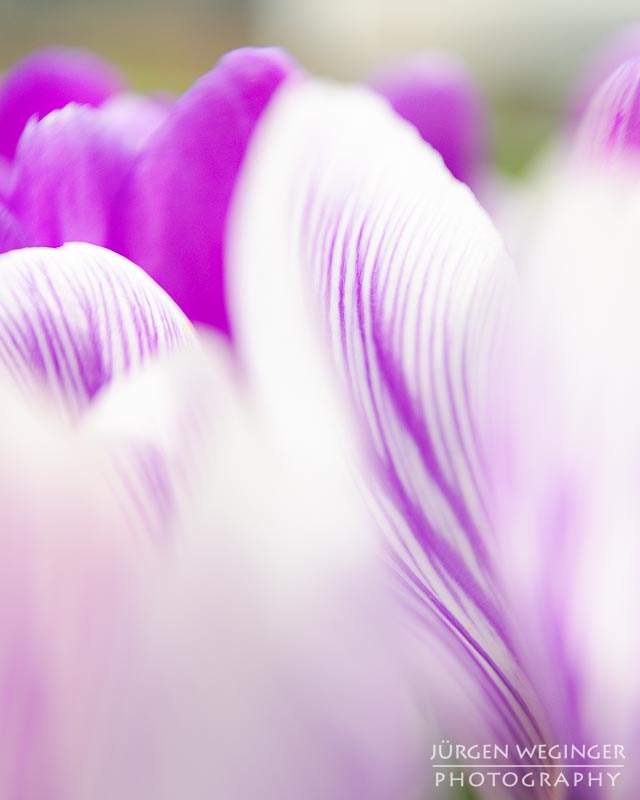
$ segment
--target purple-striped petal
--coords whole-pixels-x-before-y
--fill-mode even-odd
[[[276,49],[244,49],[226,55],[213,70],[198,81],[172,108],[168,118],[140,155],[115,205],[109,246],[143,267],[173,298],[192,320],[208,323],[226,331],[228,322],[223,292],[224,231],[228,208],[238,171],[254,126],[275,89],[296,68],[288,56]]]
[[[584,116],[577,138],[577,146],[580,157],[586,158],[595,163],[614,162],[621,157],[627,161],[631,158],[637,159],[640,155],[640,58],[623,63],[603,85],[592,100]]]
[[[119,256],[103,249],[85,244],[73,244],[56,250],[43,248],[16,250],[0,257],[0,364],[4,373],[21,386],[32,387],[35,382],[44,383],[49,393],[61,398],[72,414],[80,412],[103,386],[119,375],[132,369],[157,353],[170,350],[191,337],[191,325],[167,296],[140,269]]]
[[[505,296],[514,278],[498,236],[468,188],[452,178],[435,152],[369,92],[305,84],[282,88],[252,141],[233,217],[230,279],[239,323],[239,347],[254,370],[270,369],[262,349],[300,340],[309,315],[309,303],[302,302],[290,327],[276,321],[293,304],[283,299],[302,274],[322,319],[335,364],[347,388],[368,447],[372,477],[367,483],[374,509],[389,538],[397,570],[425,628],[447,640],[471,674],[493,716],[493,735],[525,741],[539,734],[521,690],[527,686],[511,654],[505,616],[495,592],[483,492],[482,457],[477,441],[493,339]]]
[[[473,187],[477,182],[479,174],[487,155],[488,137],[488,126],[482,98],[471,76],[463,65],[450,56],[439,53],[417,55],[389,66],[375,74],[369,81],[373,88],[388,99],[396,112],[416,127],[421,136],[441,154],[447,167],[455,177]]]
[[[32,54],[14,66],[6,75],[0,87],[0,155],[9,158],[13,157],[18,141],[27,122],[33,117],[40,119],[53,110],[61,108],[72,102],[97,106],[114,94],[125,89],[124,79],[115,68],[95,55],[82,51],[58,49],[48,49]]]

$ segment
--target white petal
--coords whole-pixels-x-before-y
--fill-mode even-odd
[[[496,232],[469,190],[451,177],[436,154],[380,100],[365,91],[305,81],[279,90],[254,136],[236,198],[229,238],[229,276],[235,333],[260,396],[280,419],[280,430],[291,438],[313,435],[321,464],[337,417],[313,418],[314,399],[326,395],[333,376],[322,365],[329,355],[342,380],[364,440],[368,464],[360,474],[375,513],[392,545],[395,563],[431,636],[435,630],[465,663],[508,734],[526,740],[536,728],[520,693],[523,682],[507,643],[507,623],[493,586],[477,425],[483,410],[493,336],[514,277]],[[318,345],[318,318],[326,347]]]
[[[0,256],[0,370],[29,392],[35,384],[43,384],[49,394],[59,398],[73,416],[82,411],[101,388],[118,376],[136,367],[158,353],[167,352],[193,338],[192,326],[173,302],[143,271],[120,256],[102,248],[86,244],[68,244],[58,249],[40,248],[15,250]]]
[[[379,572],[376,542],[357,498],[336,483],[316,486],[313,449],[298,441],[294,451],[276,447],[268,414],[256,409],[240,389],[229,358],[219,342],[160,360],[109,386],[75,426],[60,429],[58,417],[37,413],[19,397],[2,395],[0,421],[0,545],[3,549],[0,590],[0,692],[5,724],[0,736],[0,794],[13,798],[19,786],[36,797],[46,789],[55,800],[158,800],[261,797],[270,800],[412,797],[422,743],[400,657],[397,624]],[[159,520],[157,486],[144,484],[149,452],[161,463],[170,502]],[[340,531],[342,545],[326,533]]]

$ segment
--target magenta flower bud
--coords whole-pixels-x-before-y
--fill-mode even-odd
[[[0,155],[10,158],[14,156],[17,144],[27,122],[33,117],[40,119],[53,110],[59,109],[72,102],[94,106],[99,106],[112,95],[124,90],[126,86],[124,79],[113,66],[93,54],[81,51],[57,49],[48,49],[34,53],[15,65],[7,74],[0,88]]]
[[[392,65],[375,74],[369,84],[387,99],[398,114],[416,127],[422,138],[441,154],[446,166],[455,177],[472,186],[478,177],[479,169],[486,156],[488,143],[487,120],[482,100],[477,87],[464,66],[451,56],[438,53],[417,55]]]

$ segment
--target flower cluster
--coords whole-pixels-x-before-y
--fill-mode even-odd
[[[612,783],[565,763],[560,781],[549,747],[561,753],[632,752],[639,741],[640,685],[636,677],[640,572],[640,273],[635,263],[639,212],[640,64],[626,46],[609,54],[557,146],[552,170],[539,169],[528,198],[507,190],[498,204],[492,184],[484,106],[470,77],[455,60],[428,55],[385,68],[361,86],[338,86],[309,76],[285,53],[275,49],[233,51],[180,98],[146,97],[131,93],[118,71],[89,54],[45,50],[16,65],[0,85],[0,795],[8,800],[410,800],[465,785],[463,767],[479,777],[469,785],[494,798],[496,790],[534,796],[589,790],[606,797],[633,799],[639,766],[628,763]],[[527,754],[527,784],[514,769],[491,780],[456,763],[462,784],[432,774],[429,753],[443,735],[456,751]]]

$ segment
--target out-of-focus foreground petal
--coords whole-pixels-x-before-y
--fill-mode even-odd
[[[119,95],[98,108],[73,104],[49,114],[39,122],[28,125],[20,140],[13,166],[7,204],[26,232],[29,245],[55,247],[70,241],[82,241],[104,246],[113,203],[138,153],[167,116],[168,110],[164,105],[149,98]]]
[[[583,159],[588,159],[595,164],[611,164],[623,158],[625,168],[631,159],[640,160],[640,57],[621,65],[602,86],[589,105],[577,135],[577,144],[578,156]]]
[[[388,99],[396,112],[416,127],[423,139],[433,146],[442,156],[447,167],[455,177],[475,188],[487,155],[488,137],[488,125],[482,98],[471,76],[462,64],[450,56],[440,53],[424,53],[392,65],[376,73],[369,81],[373,88]]]
[[[467,187],[454,180],[433,150],[370,92],[307,82],[282,88],[270,106],[253,139],[233,215],[230,279],[235,303],[244,311],[245,329],[238,328],[238,345],[276,404],[263,347],[284,348],[289,339],[298,340],[310,306],[316,310],[365,437],[373,478],[365,483],[376,515],[389,538],[396,566],[423,626],[435,629],[473,676],[491,726],[506,740],[537,736],[509,647],[504,616],[494,592],[484,512],[476,425],[482,415],[492,340],[513,276],[496,232]],[[277,310],[301,278],[314,300],[299,303],[297,330],[278,320]],[[292,370],[278,375],[278,383],[288,387],[296,379]],[[468,716],[462,736],[472,733]],[[323,390],[314,386],[308,397]]]
[[[0,155],[9,158],[13,157],[18,141],[27,122],[33,117],[40,119],[53,110],[61,108],[71,102],[98,106],[111,96],[126,89],[124,79],[114,67],[95,55],[80,50],[48,49],[32,54],[14,66],[5,76],[0,87]]]
[[[36,384],[44,384],[49,393],[60,398],[73,416],[80,412],[104,385],[116,377],[138,366],[153,355],[173,349],[193,336],[191,324],[165,293],[140,269],[123,258],[104,249],[85,244],[70,244],[58,249],[39,248],[15,250],[0,257],[0,370],[29,392]]]
[[[640,642],[636,617],[640,595],[640,507],[638,502],[640,427],[637,409],[640,402],[640,317],[640,277],[637,267],[638,196],[622,185],[583,175],[579,181],[575,175],[549,203],[527,266],[524,298],[514,311],[510,342],[494,386],[492,440],[487,450],[495,481],[497,556],[510,604],[517,619],[522,658],[544,702],[554,741],[581,744],[621,744],[627,756],[617,785],[597,795],[630,800],[637,795],[638,767],[631,755],[639,744],[640,685],[637,678]]]
[[[109,247],[143,267],[173,298],[191,319],[228,330],[228,321],[223,292],[224,229],[231,196],[246,147],[255,124],[274,91],[295,69],[293,62],[278,49],[242,49],[226,55],[213,70],[198,81],[173,107],[168,118],[139,156],[115,205]]]
[[[108,387],[72,430],[64,431],[4,396],[0,418],[0,496],[2,543],[0,686],[4,724],[0,736],[0,786],[3,798],[46,797],[52,800],[158,800],[261,797],[267,800],[415,798],[415,762],[422,742],[400,663],[397,624],[381,583],[376,538],[346,475],[341,440],[313,427],[327,412],[320,399],[300,410],[295,394],[281,398],[289,416],[249,400],[239,387],[222,346],[176,354]],[[148,536],[147,521],[155,516],[156,487],[146,493],[123,467],[123,459],[155,442],[175,491],[172,522],[163,537]],[[316,367],[296,363],[303,381]],[[299,436],[283,436],[284,417]]]

